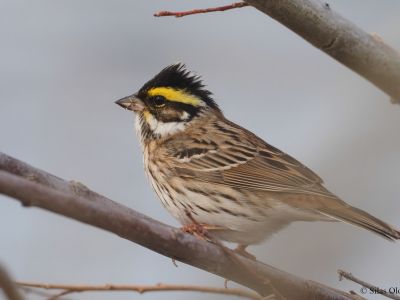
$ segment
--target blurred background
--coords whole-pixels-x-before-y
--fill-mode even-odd
[[[141,150],[134,132],[133,116],[112,102],[134,92],[147,80],[168,64],[181,61],[202,76],[228,118],[248,128],[272,144],[297,158],[324,178],[328,188],[348,202],[400,227],[400,107],[389,103],[388,96],[354,73],[313,47],[278,23],[252,8],[181,18],[153,18],[153,13],[162,10],[181,10],[216,6],[230,3],[216,1],[48,0],[0,0],[0,150],[6,153],[65,179],[80,181],[99,193],[163,222],[177,226],[177,222],[163,209],[148,183],[143,171]],[[223,286],[223,279],[178,262],[178,268],[167,258],[106,232],[42,210],[22,208],[17,201],[0,196],[0,260],[17,280],[78,284],[101,284],[106,283],[147,284],[166,283]],[[342,289],[359,291],[360,287],[351,283],[338,281],[336,270],[342,268],[386,289],[400,285],[400,243],[391,243],[368,232],[345,224],[296,223],[262,245],[250,247],[250,251],[261,260],[286,271]],[[330,6],[368,32],[378,34],[389,44],[400,51],[399,0],[332,0]],[[73,294],[69,299],[226,299],[228,297],[190,293],[152,293],[141,295],[126,293]],[[370,299],[379,299],[372,295],[365,295]]]

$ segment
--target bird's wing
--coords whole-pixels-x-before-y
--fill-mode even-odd
[[[220,122],[214,124],[210,131],[200,137],[186,137],[182,139],[171,141],[168,147],[170,156],[174,158],[175,162],[173,167],[179,175],[194,178],[216,184],[222,184],[241,189],[275,192],[310,194],[332,197],[336,197],[322,186],[322,180],[312,171],[293,158],[268,144],[250,132],[232,123]]]
[[[309,169],[293,158],[268,144],[250,132],[226,120],[225,122],[216,123],[204,134],[200,137],[195,138],[187,136],[191,141],[184,138],[178,142],[173,142],[168,148],[174,162],[171,166],[175,171],[177,176],[194,180],[198,180],[214,184],[219,184],[254,192],[270,192],[282,194],[281,200],[294,207],[316,211],[333,219],[340,220],[369,230],[391,240],[400,239],[400,232],[386,223],[363,211],[347,204],[323,187],[321,178]]]

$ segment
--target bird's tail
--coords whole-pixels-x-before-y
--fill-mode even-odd
[[[390,225],[384,222],[364,211],[359,209],[343,203],[345,207],[338,209],[320,210],[321,213],[330,217],[353,225],[364,228],[385,238],[392,241],[400,239],[400,231],[396,229]]]

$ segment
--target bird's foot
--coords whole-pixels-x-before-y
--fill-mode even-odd
[[[246,247],[249,245],[243,245],[239,244],[233,251],[236,253],[241,255],[245,257],[254,261],[256,261],[257,260],[255,256],[246,251]]]
[[[208,233],[208,228],[212,228],[213,227],[207,224],[197,222],[194,218],[189,210],[185,211],[187,217],[189,221],[191,222],[186,224],[180,229],[183,231],[187,233],[189,233],[203,240],[210,242],[212,241]]]
[[[193,235],[201,239],[209,241],[210,240],[208,236],[207,225],[208,224],[202,224],[195,222],[197,223],[191,223],[187,224],[182,227],[181,228],[182,231]]]

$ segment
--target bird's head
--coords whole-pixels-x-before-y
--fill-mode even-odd
[[[133,111],[137,114],[138,128],[141,132],[142,137],[149,138],[158,138],[173,134],[183,130],[192,122],[198,118],[210,114],[220,113],[218,106],[211,97],[212,93],[205,88],[199,76],[194,75],[186,69],[184,64],[178,63],[165,68],[153,78],[143,85],[137,93],[126,97],[116,101],[117,104],[126,109]]]

